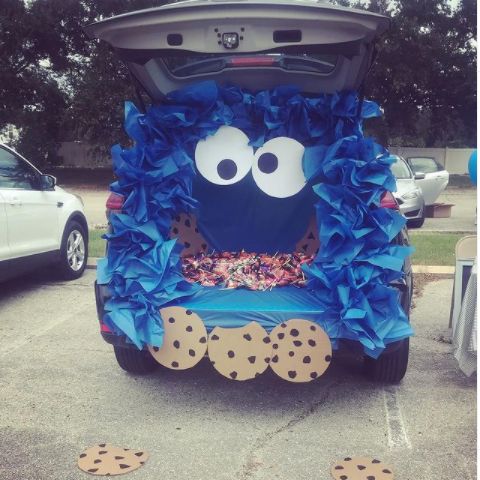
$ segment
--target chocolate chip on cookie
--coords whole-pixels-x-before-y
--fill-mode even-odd
[[[181,370],[191,368],[201,360],[205,354],[207,349],[207,334],[206,329],[200,317],[192,312],[181,307],[168,307],[160,309],[160,313],[163,320],[164,334],[163,344],[160,348],[156,347],[149,347],[150,352],[155,359],[164,366],[172,369]]]
[[[83,471],[94,475],[107,476],[112,476],[127,473],[137,469],[143,465],[149,456],[147,452],[134,450],[117,447],[109,444],[99,444],[85,450],[78,458],[78,466]]]
[[[256,322],[252,322],[243,327],[237,328],[229,328],[215,327],[211,332],[208,343],[208,354],[211,361],[217,371],[226,377],[237,380],[245,380],[254,378],[265,371],[271,358],[272,348],[272,344],[263,340],[268,337],[266,331]]]
[[[329,366],[332,352],[330,340],[321,327],[310,321],[299,319],[292,319],[274,328],[270,334],[270,337],[276,339],[275,360],[269,363],[274,372],[282,378],[289,381],[296,382],[308,382],[322,375]]]
[[[393,471],[391,467],[374,458],[366,457],[347,457],[332,466],[331,473],[335,480],[394,480]]]
[[[181,254],[182,257],[190,255],[195,255],[199,253],[204,253],[208,250],[208,246],[204,238],[198,228],[196,218],[192,215],[183,213],[173,218],[170,233],[170,238],[177,238],[179,243],[183,245],[184,247]]]

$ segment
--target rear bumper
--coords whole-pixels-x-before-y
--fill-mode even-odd
[[[127,341],[125,336],[117,335],[109,330],[107,326],[102,322],[105,314],[105,304],[110,296],[109,290],[107,285],[100,285],[95,281],[94,287],[96,304],[97,315],[100,325],[100,334],[106,342],[112,345],[128,348],[136,348],[135,346]]]
[[[423,218],[424,214],[424,205],[422,201],[417,198],[417,199],[406,200],[402,200],[399,204],[400,212],[409,220],[415,219],[419,219]]]
[[[95,293],[97,313],[98,319],[100,323],[100,332],[105,342],[112,345],[124,348],[137,349],[135,345],[128,341],[125,336],[117,335],[109,330],[107,326],[102,322],[105,314],[105,304],[110,296],[108,286],[104,285],[100,285],[95,282]],[[400,300],[404,311],[409,312],[411,300],[412,283],[411,273],[406,279],[391,285],[399,290]],[[351,341],[339,341],[339,350],[347,350],[353,352],[358,350],[358,354],[362,352],[362,348],[359,342]],[[395,342],[387,346],[384,353],[390,353],[396,351],[400,346],[402,342]]]

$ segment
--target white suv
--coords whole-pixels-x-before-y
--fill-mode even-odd
[[[72,279],[80,277],[85,269],[88,253],[88,227],[81,198],[66,192],[56,185],[56,179],[50,175],[44,175],[23,157],[7,146],[0,144],[0,281],[26,272],[35,268],[54,263],[63,278]]]

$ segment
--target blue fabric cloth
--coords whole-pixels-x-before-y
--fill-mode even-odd
[[[412,251],[408,248],[393,245],[392,241],[406,221],[396,212],[380,207],[381,195],[388,190],[395,190],[395,180],[389,168],[393,160],[384,148],[363,136],[361,120],[381,115],[380,109],[374,102],[364,101],[358,116],[359,102],[355,91],[306,98],[294,86],[285,86],[252,94],[233,86],[220,88],[213,82],[202,82],[170,94],[162,105],[154,105],[143,115],[130,103],[126,104],[125,128],[134,145],[125,149],[117,145],[112,148],[114,169],[118,179],[110,188],[126,198],[123,213],[112,217],[113,233],[107,235],[108,255],[98,265],[98,282],[110,285],[112,297],[106,306],[105,322],[115,333],[125,335],[140,349],[146,344],[162,346],[163,328],[159,307],[177,302],[199,301],[200,287],[186,282],[181,273],[180,246],[168,237],[172,218],[179,213],[201,211],[202,206],[191,192],[196,174],[193,159],[196,143],[216,133],[221,126],[228,125],[241,129],[248,137],[252,147],[259,148],[268,140],[283,136],[297,140],[304,146],[303,169],[317,217],[321,247],[313,263],[305,269],[309,288],[302,291],[309,303],[314,296],[322,315],[316,320],[326,329],[333,340],[343,338],[361,341],[366,353],[376,358],[389,343],[413,334],[408,319],[399,305],[397,291],[388,284],[401,277],[403,261]],[[254,304],[265,316],[259,323],[269,328],[276,320]],[[292,248],[293,239],[285,228],[282,248]],[[244,231],[248,224],[242,216],[238,221]],[[272,302],[283,302],[272,295]],[[250,215],[240,211],[235,216]]]
[[[217,326],[228,328],[241,327],[253,321],[258,322],[269,333],[276,325],[293,318],[299,318],[312,321],[321,325],[330,337],[334,339],[338,336],[340,325],[334,322],[327,308],[321,303],[313,292],[307,289],[290,286],[285,286],[266,291],[257,291],[242,289],[226,289],[218,287],[203,288],[190,297],[184,297],[175,303],[198,314],[203,320],[208,331]]]
[[[292,318],[299,318],[312,321],[321,326],[332,340],[334,348],[339,338],[358,339],[353,335],[349,334],[348,330],[343,327],[341,318],[332,311],[327,304],[320,302],[314,291],[308,289],[289,286],[276,288],[268,291],[255,291],[243,289],[226,289],[218,287],[203,288],[190,297],[184,297],[178,300],[175,304],[194,311],[200,316],[209,332],[216,326],[227,328],[235,328],[244,326],[255,320],[269,332],[277,325]],[[400,323],[396,330],[394,339],[386,338],[386,344],[399,339],[408,337],[411,331]],[[397,307],[393,304],[394,312],[397,312]]]
[[[233,185],[222,186],[213,184],[202,178],[195,179],[193,192],[200,204],[196,212],[197,220],[201,232],[211,249],[218,251],[238,251],[257,252],[273,254],[277,252],[293,252],[298,241],[303,236],[314,213],[315,193],[307,186],[294,196],[286,198],[274,198],[259,190],[250,172],[245,178]]]

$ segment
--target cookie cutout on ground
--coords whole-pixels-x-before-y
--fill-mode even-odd
[[[182,370],[190,368],[196,365],[205,355],[207,348],[207,333],[203,322],[200,317],[192,312],[181,307],[167,307],[161,309],[160,312],[163,322],[164,334],[163,344],[161,348],[149,346],[149,351],[157,362],[166,367],[176,370]]]
[[[295,251],[309,255],[316,255],[319,250],[320,244],[318,236],[318,230],[316,218],[315,216],[312,216],[306,231],[303,237],[297,242]]]
[[[332,466],[331,473],[335,480],[392,480],[394,477],[392,468],[388,465],[386,465],[377,459],[368,457],[347,457]]]
[[[214,367],[219,373],[228,378],[240,381],[254,378],[258,376],[266,370],[270,361],[272,353],[272,347],[268,333],[257,322],[252,322],[240,328],[229,328],[215,327],[210,334],[208,341],[208,355]]]
[[[200,233],[195,216],[183,213],[173,217],[172,224],[170,231],[170,238],[178,238],[179,243],[183,244],[184,248],[181,253],[181,257],[202,253],[206,253],[208,249],[208,245],[202,234]]]
[[[118,447],[108,444],[100,444],[89,448],[79,455],[78,460],[78,467],[83,471],[90,474],[95,475],[111,476],[125,474],[137,469],[143,465],[150,455],[147,452]]]
[[[270,366],[277,375],[286,380],[293,382],[309,382],[321,376],[329,366],[332,354],[331,344],[328,336],[321,327],[310,321],[299,319],[291,319],[275,327],[270,334],[272,346],[272,357]]]

